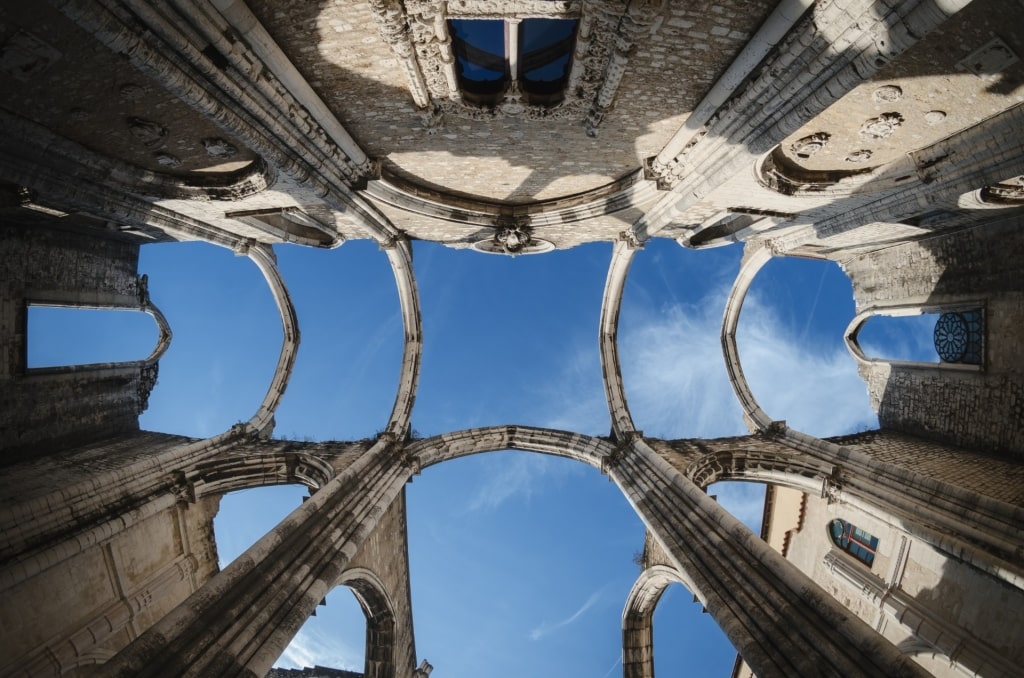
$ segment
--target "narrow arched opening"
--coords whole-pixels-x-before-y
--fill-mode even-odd
[[[654,676],[724,676],[728,675],[735,662],[737,654],[710,614],[706,613],[701,604],[685,586],[675,582],[668,585],[657,604],[653,613]]]
[[[206,438],[229,429],[235,423],[248,420],[258,408],[272,380],[281,349],[281,317],[259,268],[224,248],[204,243],[159,243],[141,247],[139,268],[149,274],[149,294],[175,331],[175,339],[160,361],[160,379],[149,400],[149,408],[138,421],[144,429]]]
[[[343,585],[333,588],[299,630],[274,664],[278,676],[289,676],[288,670],[318,666],[363,673],[366,644],[369,640],[367,613],[356,591],[358,582],[351,587]],[[214,520],[214,532],[220,569],[224,569],[261,538],[305,500],[310,490],[300,485],[278,485],[252,488],[227,493],[220,499],[220,508]]]
[[[877,418],[871,408],[864,383],[844,343],[849,318],[854,317],[854,304],[850,281],[834,261],[777,257],[769,260],[753,281],[744,301],[736,338],[743,367],[742,373],[761,406],[773,419],[785,421],[791,428],[818,436],[841,435],[877,426]]]
[[[567,459],[534,453],[503,451],[450,460],[427,469],[407,488],[412,595],[417,647],[448,648],[442,667],[453,675],[493,675],[495,665],[514,666],[520,675],[613,675],[620,673],[621,609],[637,573],[631,556],[643,543],[644,528],[618,489],[594,469]],[[456,635],[468,625],[475,630],[472,644]]]
[[[29,370],[41,368],[109,363],[121,363],[144,360],[154,352],[159,331],[152,317],[140,310],[70,306],[54,306],[29,304],[27,316],[27,356],[26,365]]]

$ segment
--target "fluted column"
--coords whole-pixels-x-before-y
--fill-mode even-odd
[[[348,562],[400,492],[410,473],[400,448],[390,436],[383,437],[356,462],[340,473],[225,569],[101,668],[99,676],[219,676],[264,676],[317,605],[340,580]]]
[[[829,675],[856,676],[911,676],[926,675],[917,665],[811,581],[653,451],[642,439],[636,438],[607,469],[680,572],[685,572],[694,593],[758,676]]]

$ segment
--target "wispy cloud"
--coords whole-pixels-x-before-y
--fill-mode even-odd
[[[620,654],[616,659],[609,669],[602,678],[607,678],[612,675],[612,672],[620,665],[622,660]]]
[[[355,659],[357,653],[336,639],[326,637],[321,633],[302,628],[282,654],[275,665],[284,668],[301,668],[317,666],[325,666],[354,671],[361,671],[363,667],[361,662]]]
[[[718,437],[745,433],[741,410],[726,374],[720,339],[721,317],[727,290],[722,288],[710,294],[697,305],[674,304],[655,312],[637,313],[624,325],[621,335],[624,378],[628,401],[638,427],[651,435],[663,437]],[[762,300],[752,294],[745,303],[738,338],[743,369],[758,400],[769,415],[784,420],[797,429],[816,435],[836,435],[877,424],[869,406],[865,385],[857,373],[854,360],[840,344],[824,350],[807,341],[801,342]]]
[[[764,506],[765,490],[764,485],[760,483],[734,482],[721,482],[709,486],[708,493],[716,496],[719,503],[746,526],[756,533],[760,532]]]
[[[513,499],[528,500],[537,491],[553,482],[557,483],[576,471],[571,465],[557,463],[555,459],[542,455],[522,453],[501,454],[500,460],[487,468],[491,473],[476,489],[468,504],[467,510],[471,512],[496,509],[506,502]]]
[[[602,590],[600,589],[589,596],[585,602],[574,613],[562,620],[552,624],[546,622],[531,630],[530,635],[531,640],[537,641],[555,631],[570,625],[577,621],[580,618],[600,599]]]

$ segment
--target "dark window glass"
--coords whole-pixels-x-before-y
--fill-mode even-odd
[[[878,542],[878,538],[855,526],[843,520],[838,519],[830,521],[829,531],[832,541],[840,548],[853,556],[870,567],[873,562]]]
[[[529,19],[521,22],[520,37],[521,88],[531,104],[551,105],[564,99],[564,91],[568,77],[577,24],[577,20]]]
[[[483,82],[501,80],[507,77],[507,61],[505,53],[505,26],[503,21],[493,20],[478,20],[456,19],[449,22],[453,39],[453,50],[457,60],[460,78],[474,82]]]

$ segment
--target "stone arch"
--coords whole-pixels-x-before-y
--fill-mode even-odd
[[[828,475],[830,470],[827,464],[806,455],[801,455],[783,446],[777,446],[781,449],[768,451],[752,448],[721,450],[700,456],[688,464],[685,475],[697,485],[705,489],[712,484],[723,481],[758,482],[786,487],[805,492],[816,493],[821,489],[822,478]]]
[[[398,388],[395,401],[385,432],[400,440],[404,438],[408,432],[417,389],[422,352],[422,323],[416,282],[412,264],[412,250],[410,242],[406,239],[401,239],[384,248],[393,271],[399,297],[405,336]]]
[[[554,455],[577,460],[604,471],[607,464],[617,453],[617,446],[608,440],[583,434],[525,426],[507,425],[465,430],[441,435],[413,442],[405,448],[406,457],[416,470],[461,457],[485,452],[510,449]]]
[[[273,185],[277,174],[269,163],[259,156],[240,169],[228,172],[194,172],[184,176],[152,171],[118,159],[100,154],[59,135],[34,122],[8,115],[3,115],[4,125],[25,139],[39,139],[49,151],[67,162],[74,162],[80,177],[96,180],[107,186],[129,193],[163,199],[219,200],[239,200],[256,194]]]
[[[145,292],[138,306],[109,303],[72,303],[36,300],[32,298],[26,299],[26,306],[100,310],[132,310],[148,314],[154,321],[158,330],[158,339],[147,357],[136,361],[124,361],[83,365],[74,365],[40,368],[26,368],[26,376],[88,369],[94,370],[133,366],[143,369],[155,369],[159,360],[169,348],[173,335],[167,319],[157,306],[150,301]]]
[[[282,346],[272,381],[264,398],[257,410],[247,423],[242,426],[248,430],[268,435],[273,426],[273,416],[290,379],[300,339],[297,317],[294,306],[276,263],[276,258],[269,246],[258,245],[247,247],[245,253],[261,272],[269,287],[280,315],[283,335]]]
[[[769,429],[774,422],[757,402],[742,370],[736,338],[736,333],[742,306],[753,280],[764,266],[773,256],[771,250],[766,247],[746,251],[744,259],[726,303],[721,338],[727,373],[744,413],[745,418],[752,429],[761,431]]]
[[[353,568],[343,571],[337,585],[344,585],[352,591],[366,618],[366,638],[364,678],[394,678],[396,674],[395,648],[396,644],[396,629],[395,608],[384,584],[374,572],[365,568]]]
[[[937,660],[941,658],[958,674],[968,676],[978,675],[977,671],[971,669],[925,640],[917,636],[910,636],[897,644],[897,649],[910,657],[929,656]]]
[[[325,460],[304,450],[292,450],[285,447],[275,446],[267,450],[262,447],[233,450],[198,464],[189,475],[194,494],[197,499],[212,495],[221,495],[231,492],[267,486],[291,484],[304,485],[314,492],[325,485],[335,476],[335,469]]]
[[[858,313],[850,322],[844,334],[844,341],[849,352],[862,369],[880,363],[884,363],[896,366],[965,371],[982,371],[984,367],[984,311],[985,305],[983,300],[963,300],[965,301],[937,304],[906,304],[879,307],[874,306]],[[905,317],[933,313],[943,314],[979,310],[982,317],[981,364],[959,363],[942,361],[938,362],[900,361],[868,357],[861,348],[858,337],[868,320],[876,316]]]
[[[615,243],[604,292],[600,321],[599,342],[605,393],[610,413],[613,433],[619,437],[631,434],[636,430],[627,404],[618,349],[617,334],[624,290],[630,266],[637,248],[636,243],[626,240]]]
[[[805,168],[787,156],[780,144],[763,156],[756,164],[755,175],[759,184],[769,190],[789,196],[846,195],[861,191],[876,174],[879,167],[859,167],[854,169],[813,170]],[[828,143],[828,134],[823,135],[812,135],[799,140],[793,145],[808,149],[819,149]],[[882,188],[872,186],[870,191],[876,191]],[[807,154],[799,157],[808,157],[814,150]]]
[[[685,575],[676,569],[665,565],[653,565],[642,572],[634,584],[627,598],[622,617],[622,661],[624,678],[654,678],[653,617],[655,609],[661,597],[670,584],[677,583],[682,585],[693,594],[695,588]]]

